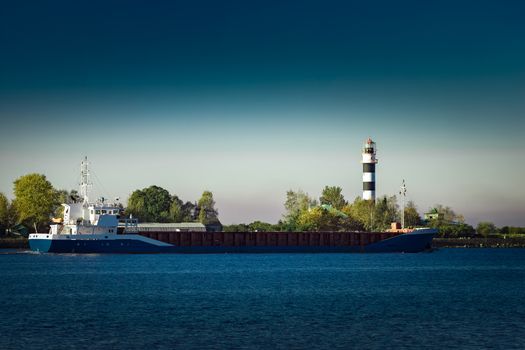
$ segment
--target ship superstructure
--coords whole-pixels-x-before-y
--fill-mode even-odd
[[[151,244],[162,246],[168,245],[162,242],[156,242],[143,236],[138,235],[138,221],[132,217],[126,218],[120,218],[121,209],[118,204],[107,202],[103,197],[94,202],[89,202],[89,190],[90,184],[87,156],[81,163],[80,190],[80,199],[76,199],[71,203],[63,203],[63,218],[54,219],[48,233],[35,233],[29,235],[29,243],[32,250],[44,252],[65,252],[69,253],[82,252],[113,252],[117,242],[121,252],[127,252],[126,247]]]
[[[108,203],[103,197],[92,203],[89,202],[89,188],[91,185],[89,178],[88,161],[86,156],[81,163],[80,190],[80,200],[74,200],[73,203],[61,204],[64,208],[63,213],[63,219],[55,223],[50,226],[50,234],[57,234],[76,235],[85,234],[116,234],[120,216],[120,207],[114,203]],[[131,218],[123,220],[128,231],[133,231],[137,226],[137,220]]]

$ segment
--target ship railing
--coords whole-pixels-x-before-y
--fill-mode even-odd
[[[124,233],[137,233],[138,231],[138,220],[133,218],[126,218],[124,221]]]

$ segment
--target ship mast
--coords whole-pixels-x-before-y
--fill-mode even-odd
[[[80,194],[83,199],[83,204],[86,205],[89,203],[88,192],[89,186],[91,186],[91,184],[89,181],[89,176],[88,165],[87,156],[85,156],[83,161],[81,163],[81,168],[80,189]]]

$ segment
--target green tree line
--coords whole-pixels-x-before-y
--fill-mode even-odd
[[[159,222],[164,223],[175,222],[200,222],[206,225],[211,224],[219,223],[218,211],[215,207],[215,202],[213,197],[213,193],[208,190],[204,191],[198,202],[193,203],[189,201],[185,202],[176,195],[172,195],[165,189],[155,185],[139,190],[135,190],[130,196],[125,210],[125,214],[138,218],[140,222]]]
[[[273,224],[257,221],[247,224],[226,225],[223,230],[232,232],[279,231],[382,231],[390,227],[391,223],[400,220],[401,212],[395,196],[383,196],[374,201],[363,200],[359,196],[349,203],[344,197],[339,186],[325,186],[319,198],[314,198],[300,190],[287,190],[283,217],[277,224]],[[60,216],[62,212],[61,203],[69,203],[79,201],[79,196],[76,191],[56,190],[43,174],[32,173],[20,177],[13,182],[14,199],[10,202],[4,194],[0,193],[0,234],[22,225],[33,231],[46,232],[50,218]],[[199,200],[195,202],[185,201],[158,186],[152,186],[133,191],[128,200],[127,206],[123,211],[123,215],[132,215],[142,222],[200,222],[207,225],[219,223],[218,213],[212,192],[205,190]],[[409,201],[404,209],[405,227],[414,227],[421,225],[440,229],[440,236],[450,237],[469,236],[476,234],[487,236],[494,233],[509,234],[525,234],[525,228],[505,226],[499,229],[492,222],[480,222],[475,229],[464,222],[464,218],[449,207],[436,204],[429,212],[437,214],[433,219],[426,221],[422,220],[414,203]]]
[[[256,221],[250,224],[238,224],[225,226],[225,231],[240,232],[271,231],[286,231],[290,232],[313,231],[382,231],[389,228],[392,222],[400,222],[401,212],[395,196],[383,196],[374,201],[364,200],[359,197],[355,198],[353,202],[349,202],[344,198],[341,188],[336,186],[325,186],[318,200],[301,190],[295,191],[291,190],[287,191],[284,206],[285,212],[282,219],[276,224],[265,223],[260,221]],[[491,233],[525,233],[525,228],[511,227],[496,228],[494,224],[487,222],[480,222],[476,229],[465,223],[463,215],[457,213],[449,207],[437,204],[427,212],[439,214],[435,219],[427,220],[422,219],[414,202],[409,200],[404,209],[404,217],[405,227],[410,228],[420,226],[424,226],[438,229],[440,237],[463,237],[477,234],[486,236]]]

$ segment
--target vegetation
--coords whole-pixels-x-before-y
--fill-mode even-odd
[[[358,197],[351,203],[345,200],[340,187],[326,186],[323,190],[318,202],[306,193],[300,190],[289,190],[286,195],[285,212],[281,221],[276,225],[257,221],[250,224],[238,224],[225,226],[224,230],[230,232],[247,232],[280,231],[296,232],[305,231],[382,231],[388,229],[392,222],[400,222],[401,213],[395,196],[382,196],[375,201],[365,200]],[[483,235],[492,234],[499,231],[492,223],[480,223],[476,231],[472,226],[465,223],[462,215],[458,214],[450,207],[437,204],[427,212],[437,214],[437,219],[423,221],[414,202],[409,201],[404,210],[405,227],[416,227],[422,225],[439,229],[439,236],[452,238],[459,237],[472,237],[476,235]],[[525,229],[505,227],[500,231],[510,233],[525,233]]]
[[[525,227],[513,227],[505,226],[500,229],[500,233],[503,234],[509,234],[513,235],[520,234],[525,234]]]
[[[174,222],[181,222],[185,221],[184,212],[184,207],[183,209],[184,204],[183,202],[178,196],[174,195],[172,198],[172,202],[169,209],[169,218]]]
[[[308,210],[309,208],[317,205],[317,201],[301,190],[296,191],[290,190],[286,192],[285,210],[284,219],[282,223],[282,227],[284,228],[284,231],[294,231],[298,225],[298,221],[299,217],[303,212]]]
[[[342,188],[334,186],[326,186],[323,190],[318,202],[322,205],[317,205],[317,201],[301,190],[288,190],[285,203],[285,213],[278,227],[283,231],[329,231],[384,230],[390,227],[390,223],[399,219],[399,210],[395,196],[379,198],[376,202],[356,198],[352,204],[348,203],[342,194]]]
[[[439,237],[470,237],[475,235],[475,229],[470,225],[463,223],[453,224],[455,223],[445,223],[437,224],[434,222],[430,222],[429,227],[436,228],[439,230]]]
[[[437,213],[441,214],[439,218],[430,220],[426,223],[429,227],[439,229],[439,237],[467,237],[474,236],[476,232],[474,228],[470,225],[464,223],[464,217],[461,215],[454,212],[450,207],[437,204],[428,213]]]
[[[488,236],[490,234],[499,232],[499,231],[493,223],[489,222],[480,222],[477,227],[476,230],[476,232],[480,235],[484,236]]]
[[[29,227],[34,228],[36,232],[46,226],[51,216],[60,204],[58,191],[56,191],[44,175],[34,173],[23,176],[14,181],[14,191],[15,197],[14,204],[18,217],[18,221]]]
[[[204,191],[201,197],[198,202],[198,218],[201,223],[205,225],[212,224],[219,222],[218,217],[218,212],[215,207],[215,203],[212,192],[208,191]]]
[[[319,200],[321,204],[329,205],[336,209],[341,210],[347,203],[342,194],[342,188],[337,186],[325,186],[322,192],[322,194]]]
[[[141,222],[170,222],[170,211],[173,199],[168,191],[158,186],[150,186],[150,187],[134,191],[129,198],[126,213],[138,218]]]
[[[212,192],[208,191],[204,191],[197,204],[190,202],[184,202],[176,195],[172,195],[164,188],[157,186],[151,186],[140,190],[135,190],[129,197],[127,207],[125,211],[126,215],[130,214],[137,218],[142,222],[191,222],[198,221],[204,224],[219,223],[218,214]]]
[[[340,226],[339,220],[339,216],[326,209],[322,207],[318,206],[302,212],[301,213],[298,218],[296,227],[298,231],[336,231]]]
[[[377,199],[375,204],[374,213],[372,219],[372,225],[370,229],[376,231],[383,231],[390,228],[392,222],[400,222],[399,205],[398,207],[396,196],[386,197],[385,195],[384,197]]]
[[[2,193],[0,193],[0,235],[4,235],[6,230],[9,226],[9,208],[10,204],[9,201],[6,196]]]
[[[463,215],[458,214],[453,211],[450,207],[441,205],[442,204],[436,204],[434,207],[429,210],[429,213],[437,213],[442,214],[442,220],[445,222],[452,222],[463,223],[464,219]]]
[[[249,224],[237,224],[227,225],[222,229],[226,232],[273,232],[280,231],[280,224],[274,225],[268,223],[259,221],[255,221]]]
[[[413,201],[409,201],[405,207],[404,212],[404,223],[405,227],[416,227],[422,224],[422,220],[417,210],[417,208],[414,202]]]
[[[73,190],[69,191],[65,190],[59,190],[57,191],[58,199],[58,203],[67,203],[65,204],[74,203],[80,201],[80,196],[78,192],[79,191]],[[64,208],[61,204],[55,210],[53,216],[57,218],[62,217]]]

